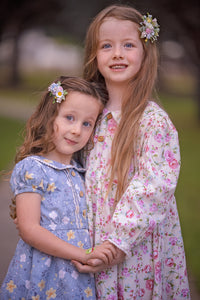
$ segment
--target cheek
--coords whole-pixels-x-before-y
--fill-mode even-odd
[[[91,136],[93,131],[89,131],[91,132],[88,132],[84,134],[83,143],[86,144],[87,144],[87,143],[89,140]]]
[[[97,62],[97,66],[99,70],[104,62],[105,58],[105,55],[103,58],[102,55],[98,55],[98,53],[96,58]]]

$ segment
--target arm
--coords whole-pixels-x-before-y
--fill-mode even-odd
[[[140,148],[138,148],[137,169],[128,186],[117,205],[111,221],[112,228],[112,232],[105,237],[105,240],[109,240],[121,249],[128,255],[131,255],[131,250],[150,235],[155,229],[166,217],[173,205],[174,199],[174,194],[179,174],[180,164],[180,159],[178,137],[177,133],[173,125],[165,113],[156,113],[149,116],[142,124],[141,129],[142,130]]]
[[[115,249],[111,244],[107,244],[103,247],[96,247],[95,251],[90,254],[86,254],[86,251],[62,240],[46,229],[40,226],[40,209],[41,195],[37,193],[23,193],[16,196],[17,220],[18,225],[19,233],[22,239],[27,243],[38,250],[50,255],[70,260],[74,259],[79,261],[82,263],[87,263],[88,259],[95,258],[100,259],[106,263],[108,263],[112,261],[115,254]]]

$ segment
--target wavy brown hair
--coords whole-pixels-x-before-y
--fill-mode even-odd
[[[149,100],[152,95],[154,89],[157,76],[158,58],[156,43],[146,42],[142,38],[141,40],[144,52],[143,59],[140,69],[134,77],[129,82],[126,93],[123,97],[121,112],[121,119],[112,143],[111,156],[111,174],[109,188],[109,190],[116,175],[118,180],[116,196],[116,201],[118,201],[124,192],[128,184],[128,173],[132,162],[135,169],[136,167],[136,161],[134,160],[139,127],[139,121]],[[124,5],[111,5],[100,12],[93,20],[88,29],[85,42],[85,55],[83,76],[86,80],[94,82],[99,82],[106,86],[105,81],[98,69],[96,56],[98,47],[99,37],[99,28],[104,21],[111,17],[120,20],[127,20],[133,22],[138,25],[139,28],[142,21],[142,15],[137,10],[132,7]],[[141,34],[138,29],[138,35]]]
[[[55,119],[58,114],[59,108],[62,103],[58,103],[53,101],[53,97],[47,89],[42,98],[35,111],[32,115],[27,122],[25,130],[25,136],[24,141],[22,145],[19,149],[16,155],[15,160],[16,163],[28,156],[33,155],[42,155],[46,154],[54,149],[55,147],[52,140],[53,132],[53,124]],[[62,76],[58,78],[54,82],[60,81],[62,86],[67,92],[74,91],[89,95],[97,99],[101,105],[100,114],[102,110],[108,99],[108,95],[106,89],[97,83],[91,83],[81,78],[73,77]],[[66,100],[67,102],[67,95]]]

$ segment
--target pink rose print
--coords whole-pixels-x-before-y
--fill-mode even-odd
[[[154,284],[154,280],[150,279],[149,278],[146,282],[146,288],[149,290],[153,290]]]
[[[115,132],[117,125],[115,121],[113,120],[115,119],[110,119],[108,122],[108,129],[109,133],[113,134]]]
[[[168,295],[171,291],[171,285],[168,283],[166,283],[166,293],[168,293]]]
[[[128,218],[132,218],[134,215],[134,211],[130,210],[128,212],[127,210],[126,217]]]
[[[181,294],[181,296],[186,297],[189,295],[189,289],[185,288],[187,289],[182,289]]]
[[[114,198],[110,198],[108,204],[108,205],[112,207],[114,205],[115,199]]]
[[[171,267],[175,265],[174,262],[173,258],[168,258],[165,260],[165,264],[169,267]]]
[[[165,138],[166,142],[169,142],[171,139],[171,137],[169,133],[167,133]]]
[[[114,238],[114,242],[118,245],[122,244],[121,243],[121,239],[117,238]]]
[[[170,243],[172,246],[176,245],[177,239],[176,237],[170,237],[169,242],[170,240]]]
[[[120,284],[118,284],[118,300],[124,300],[123,294],[124,292],[123,286]]]
[[[129,277],[130,275],[128,268],[123,268],[122,271],[122,275],[126,277]]]
[[[145,207],[144,206],[144,201],[143,200],[140,200],[139,199],[138,204],[140,207],[141,208]]]
[[[96,212],[97,211],[97,207],[96,203],[94,203],[92,204],[93,212]]]
[[[105,273],[107,272],[102,271],[98,277],[100,279],[107,279],[110,277]]]
[[[138,292],[138,296],[141,297],[143,297],[145,293],[145,290],[144,289],[140,289]]]
[[[154,230],[156,226],[156,224],[155,219],[154,221],[153,219],[149,221],[149,230]]]
[[[156,141],[160,143],[162,140],[162,135],[158,133],[158,134],[155,135],[154,138]]]
[[[94,143],[96,143],[98,138],[98,135],[95,134],[93,139],[94,141]]]
[[[153,212],[157,211],[158,209],[156,203],[153,203],[150,208],[150,211]]]
[[[147,273],[151,272],[152,268],[151,265],[145,265],[144,270],[145,273]]]
[[[159,261],[155,264],[155,268],[156,272],[162,271],[161,270],[161,262]]]
[[[162,262],[158,261],[155,266],[155,280],[157,283],[161,281],[161,263]]]
[[[170,168],[175,169],[179,166],[179,164],[177,160],[175,159],[173,159],[173,160],[169,162],[169,164]]]
[[[170,150],[165,151],[165,155],[164,153],[165,159],[168,161],[166,162],[170,162],[173,161],[174,157],[173,151],[172,153]]]
[[[116,296],[114,295],[109,295],[107,299],[110,300],[117,300]]]
[[[156,248],[153,252],[153,257],[155,260],[158,256],[158,250]]]
[[[132,237],[133,237],[135,233],[135,229],[131,228],[130,233],[129,231],[129,236]]]

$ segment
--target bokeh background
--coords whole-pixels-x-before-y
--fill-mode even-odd
[[[161,29],[158,44],[160,51],[159,77],[157,91],[160,101],[169,114],[179,133],[182,161],[182,166],[176,194],[177,202],[183,233],[189,273],[193,286],[194,294],[200,292],[200,220],[199,216],[200,206],[200,56],[200,5],[198,0],[134,0],[130,1],[88,0],[2,0],[0,7],[0,144],[0,171],[12,169],[16,148],[22,141],[21,135],[25,122],[40,99],[41,92],[59,75],[82,75],[82,70],[84,39],[87,28],[93,17],[102,9],[108,5],[116,3],[129,4],[140,10],[144,15],[148,12],[158,19]],[[13,224],[9,216],[10,193],[8,189],[8,183],[1,174],[0,181],[0,281],[5,274],[10,259],[14,251],[18,237]]]

